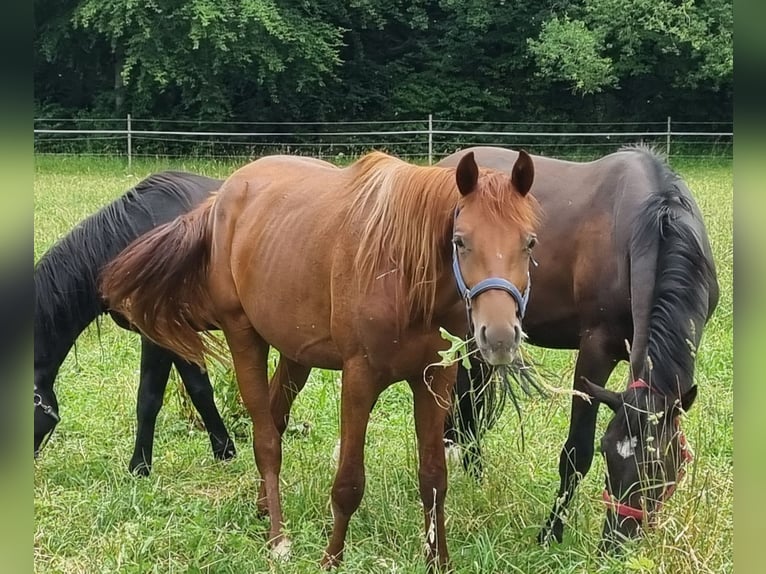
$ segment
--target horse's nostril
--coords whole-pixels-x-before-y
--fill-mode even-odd
[[[487,344],[487,329],[486,325],[482,325],[479,329],[478,334],[478,341],[480,345],[486,346]]]

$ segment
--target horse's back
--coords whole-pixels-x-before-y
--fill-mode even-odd
[[[35,306],[35,348],[36,380],[42,385],[52,385],[56,371],[80,332],[105,309],[96,281],[102,269],[133,241],[145,233],[187,212],[218,188],[222,181],[183,172],[161,172],[149,176],[111,202],[80,222],[43,254],[34,266]]]
[[[212,279],[219,300],[243,311],[260,335],[291,359],[304,364],[328,368],[340,368],[338,353],[331,339],[330,328],[332,309],[331,286],[335,248],[345,216],[344,202],[339,194],[345,186],[344,171],[326,162],[310,158],[274,155],[261,158],[244,166],[232,174],[220,189],[214,209],[212,264],[217,276]]]
[[[189,211],[201,203],[220,187],[223,181],[205,176],[186,172],[170,171],[164,171],[152,175],[144,179],[125,195],[126,200],[125,207],[136,224],[142,226],[139,232],[141,234],[156,226],[167,222]]]
[[[630,297],[628,259],[633,221],[642,204],[655,189],[653,167],[644,153],[636,150],[623,150],[586,163],[532,155],[536,176],[531,191],[541,205],[542,219],[538,232],[539,241],[534,253],[538,265],[531,269],[532,289],[525,327],[532,343],[547,347],[578,348],[582,334],[604,322],[611,322],[616,326],[630,320]],[[479,147],[472,149],[480,166],[510,172],[518,153],[504,148]],[[443,160],[440,165],[453,165],[467,149]]]

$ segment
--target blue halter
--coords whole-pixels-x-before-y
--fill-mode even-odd
[[[489,290],[496,289],[505,291],[511,295],[517,304],[517,316],[521,319],[523,319],[529,297],[531,286],[531,279],[528,270],[527,275],[527,285],[523,295],[514,284],[505,279],[497,277],[488,278],[481,281],[473,287],[469,289],[464,280],[460,268],[457,251],[457,247],[453,242],[452,266],[457,285],[458,290],[465,303],[470,317],[470,312],[473,299],[482,293]],[[456,209],[455,214],[455,221],[460,210]]]

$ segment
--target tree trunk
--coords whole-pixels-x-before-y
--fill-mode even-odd
[[[119,118],[124,112],[124,101],[125,97],[124,88],[124,83],[122,73],[124,66],[124,55],[121,49],[117,48],[115,55],[114,95],[115,99],[115,111]]]

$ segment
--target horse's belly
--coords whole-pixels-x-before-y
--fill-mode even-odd
[[[329,318],[317,313],[313,313],[309,306],[304,307],[301,314],[289,312],[285,306],[276,305],[268,309],[253,309],[248,314],[254,328],[263,339],[271,346],[287,357],[305,366],[327,369],[340,369],[343,363],[340,351],[330,335],[328,326]]]
[[[334,370],[341,370],[343,363],[342,358],[335,344],[331,341],[317,341],[305,340],[302,344],[295,346],[288,344],[282,348],[277,347],[282,354],[305,366]]]

